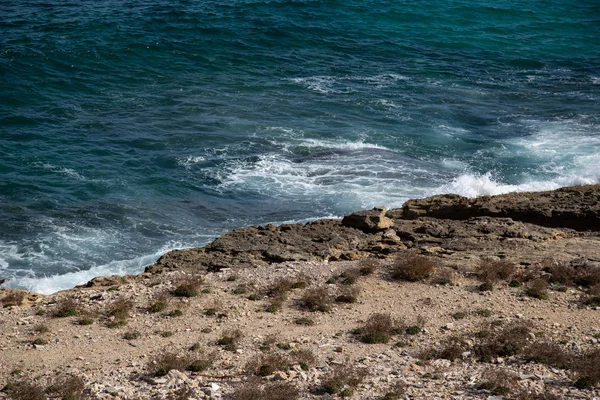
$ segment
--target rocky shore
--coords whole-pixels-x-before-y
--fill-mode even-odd
[[[170,251],[138,276],[97,277],[86,285],[48,296],[0,288],[0,398],[25,399],[194,399],[275,400],[347,398],[364,399],[589,399],[600,395],[600,184],[533,193],[519,193],[470,199],[451,194],[409,201],[400,209],[374,208],[338,219],[319,220],[304,224],[253,226],[232,231],[201,248]]]

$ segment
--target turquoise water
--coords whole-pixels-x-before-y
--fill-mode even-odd
[[[266,1],[4,1],[0,3],[0,276],[11,278],[9,285],[48,293],[80,284],[97,275],[137,273],[168,249],[201,245],[232,228],[254,224],[304,221],[382,204],[396,208],[409,198],[450,191],[470,196],[600,182],[600,4],[596,1]]]

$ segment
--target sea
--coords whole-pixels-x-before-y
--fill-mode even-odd
[[[50,293],[73,287],[101,275],[136,274],[171,249],[202,246],[229,230],[255,224],[305,222],[378,206],[400,207],[407,199],[452,192],[470,197],[517,191],[545,190],[600,181],[600,2],[596,0],[393,0],[1,0],[0,5],[0,277],[8,280],[3,286]]]

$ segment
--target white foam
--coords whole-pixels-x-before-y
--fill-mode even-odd
[[[289,80],[316,92],[328,94],[331,93],[351,93],[355,91],[364,89],[365,87],[386,88],[395,84],[399,81],[407,81],[411,78],[399,74],[390,73],[386,74],[381,74],[370,76],[357,76],[353,75],[341,76],[316,76],[292,78]]]
[[[170,250],[182,248],[181,244],[177,245],[172,244],[162,248],[155,253],[131,259],[125,260],[114,261],[104,265],[93,267],[89,269],[72,272],[60,275],[55,275],[43,277],[19,277],[9,280],[4,286],[12,288],[18,288],[44,294],[50,294],[84,284],[94,278],[100,276],[135,274],[141,273],[145,266],[149,265],[156,261],[160,256]]]
[[[187,169],[191,168],[194,165],[202,162],[206,160],[205,157],[201,156],[190,156],[183,158],[179,158],[177,161],[178,165],[182,166]]]
[[[600,183],[600,173],[595,176],[579,176],[575,175],[558,177],[550,180],[533,180],[517,184],[509,184],[503,183],[493,177],[493,173],[488,173],[482,175],[476,174],[464,174],[459,176],[449,183],[438,187],[428,192],[428,195],[451,193],[473,198],[479,196],[496,195],[513,192],[524,192],[553,190],[561,187]]]

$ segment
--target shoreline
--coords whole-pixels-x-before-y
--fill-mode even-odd
[[[50,295],[1,288],[0,360],[0,386],[9,385],[0,398],[15,398],[19,384],[48,388],[63,379],[78,380],[82,399],[149,398],[242,399],[250,384],[263,389],[246,398],[263,399],[276,386],[290,398],[317,399],[345,396],[359,399],[442,398],[588,398],[599,395],[600,377],[582,367],[596,361],[600,332],[596,289],[600,291],[600,184],[542,192],[518,193],[469,199],[451,194],[409,201],[400,209],[376,209],[357,212],[340,219],[322,219],[302,224],[254,226],[233,230],[203,247],[170,251],[138,275],[96,277],[86,284]],[[387,341],[370,344],[359,333],[375,314],[383,313],[396,322]],[[512,338],[522,334],[515,353],[488,350],[514,327]],[[343,365],[352,368],[344,373],[361,377],[360,382],[344,382],[336,392],[326,384]],[[398,265],[411,259],[411,272],[431,263],[431,270],[421,277],[398,274]],[[540,345],[564,355],[563,364],[539,358]],[[165,372],[155,370],[167,354],[173,362]],[[223,337],[236,332],[241,336],[228,349]],[[306,296],[318,294],[313,311]],[[503,389],[483,384],[494,378]],[[454,345],[455,355],[442,353]],[[258,359],[270,366],[252,364]]]

